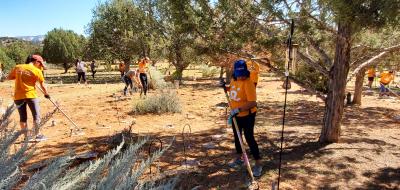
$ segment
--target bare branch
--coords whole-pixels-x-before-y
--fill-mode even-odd
[[[326,98],[325,94],[319,91],[314,89],[315,88],[309,87],[312,85],[306,84],[304,82],[297,79],[291,76],[289,76],[290,80],[291,80],[295,83],[309,92],[316,95],[319,98],[324,101],[326,100]],[[276,68],[272,65],[269,59],[259,58],[253,58],[252,60],[256,61],[257,62],[270,68],[272,72],[276,73],[277,74],[282,77],[283,76],[285,76],[283,72]]]
[[[308,65],[315,69],[319,72],[325,76],[329,76],[328,70],[316,62],[311,59],[313,58],[311,58],[299,51],[296,53],[298,54],[300,59],[304,60]]]
[[[332,63],[331,59],[325,51],[321,48],[320,47],[309,35],[306,35],[306,37],[316,51],[320,54],[324,61],[329,67],[330,65],[331,67]]]
[[[380,58],[381,58],[389,53],[400,50],[400,44],[397,45],[382,49],[383,50],[376,54],[372,57],[366,61],[364,62],[355,69],[350,75],[347,80],[348,83],[354,76],[367,67],[373,65],[376,60]]]

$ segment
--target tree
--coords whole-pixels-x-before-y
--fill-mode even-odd
[[[198,61],[193,45],[198,36],[195,32],[196,17],[191,5],[192,1],[190,0],[180,0],[176,1],[170,0],[158,1],[155,5],[155,11],[154,17],[156,24],[156,26],[161,33],[158,33],[164,42],[164,48],[167,52],[167,59],[175,66],[175,70],[173,77],[178,80],[182,79],[183,70],[187,68],[191,64]]]
[[[61,29],[54,29],[46,34],[44,41],[43,51],[43,55],[47,60],[49,62],[57,64],[63,64],[65,72],[73,65],[63,63],[69,63],[73,62],[77,59],[81,58],[83,54],[83,50],[85,43],[85,37],[77,34],[71,30],[66,30],[59,28]]]
[[[398,12],[400,5],[397,0],[381,1],[377,0],[359,1],[333,0],[335,1],[318,0],[308,1],[263,1],[263,6],[274,12],[277,18],[286,23],[288,18],[293,17],[298,17],[298,31],[306,37],[308,43],[313,49],[315,53],[319,58],[318,63],[300,51],[300,57],[307,60],[307,63],[329,77],[328,90],[325,107],[324,122],[320,137],[320,142],[325,143],[338,142],[340,135],[342,114],[343,116],[346,81],[350,66],[351,51],[353,40],[353,36],[365,28],[379,28],[389,24],[396,25],[399,21],[399,16]],[[335,48],[331,48],[331,52],[324,50],[323,46],[328,44],[323,42],[330,42]],[[331,36],[327,39],[323,37]]]
[[[15,64],[14,60],[13,60],[7,56],[6,52],[3,49],[3,47],[0,47],[0,64],[2,68],[0,68],[1,71],[2,69],[2,72],[8,72]],[[2,76],[0,76],[0,81],[2,78]]]
[[[347,79],[348,83],[355,76],[356,78],[354,92],[354,97],[352,103],[360,105],[362,97],[362,88],[364,80],[365,74],[366,69],[372,66],[380,65],[386,67],[391,61],[387,59],[394,57],[399,57],[392,52],[400,51],[400,33],[397,27],[385,27],[381,29],[368,29],[364,30],[355,36],[356,44],[359,44],[352,47],[352,61],[350,67],[351,72]]]
[[[20,64],[25,63],[26,59],[29,54],[41,54],[41,49],[39,45],[36,45],[30,42],[23,41],[19,40],[17,40],[9,45],[4,47],[4,49],[8,57],[12,59],[16,64]]]
[[[125,68],[128,69],[134,57],[145,54],[144,49],[146,38],[146,27],[145,23],[146,19],[144,12],[132,1],[126,0],[111,0],[98,5],[93,12],[93,17],[91,22],[88,27],[89,41],[89,47],[91,51],[95,53],[96,57],[100,58],[104,58],[103,55],[109,58],[122,60],[126,66]]]

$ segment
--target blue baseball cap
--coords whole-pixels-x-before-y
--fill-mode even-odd
[[[243,60],[237,60],[236,62],[235,60],[234,67],[234,76],[237,77],[249,76],[250,72],[248,71],[246,62]]]

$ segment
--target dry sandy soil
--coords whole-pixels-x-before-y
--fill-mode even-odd
[[[133,103],[139,99],[138,93],[128,97],[121,96],[123,85],[118,78],[118,74],[98,73],[96,80],[90,79],[88,85],[71,84],[74,75],[60,75],[61,71],[49,71],[47,77],[49,89],[52,98],[60,103],[61,107],[85,132],[85,136],[70,136],[71,123],[58,111],[51,120],[56,122],[56,126],[50,126],[51,122],[45,125],[43,132],[49,140],[36,144],[37,149],[33,158],[27,165],[60,155],[67,154],[70,149],[80,153],[91,150],[101,152],[108,138],[128,127],[131,120],[136,119],[136,123],[133,127],[133,134],[162,140],[164,147],[175,136],[175,140],[168,150],[155,165],[160,165],[160,171],[154,172],[155,166],[151,175],[167,174],[172,175],[180,174],[181,182],[179,186],[184,189],[244,189],[248,177],[245,169],[239,170],[228,169],[227,164],[233,156],[232,132],[225,125],[225,109],[219,105],[226,101],[223,91],[215,85],[217,81],[207,80],[185,81],[176,92],[182,103],[182,113],[153,115],[155,114],[137,115],[132,113]],[[397,99],[378,99],[376,91],[363,97],[363,106],[345,107],[340,143],[325,145],[317,143],[322,124],[324,105],[320,99],[297,86],[293,84],[288,93],[288,109],[286,121],[284,150],[282,168],[281,189],[400,189],[400,122],[394,118],[400,114],[400,105]],[[284,90],[280,87],[283,81],[271,74],[263,73],[257,90],[259,110],[257,114],[255,133],[263,156],[264,172],[258,180],[261,189],[270,189],[272,184],[277,181],[281,125],[283,112]],[[0,83],[1,95],[7,105],[12,101],[13,81]],[[42,115],[51,110],[54,106],[41,96]],[[186,145],[186,157],[183,151],[183,138]],[[191,132],[186,128],[183,133],[183,127],[190,124]],[[153,90],[147,96],[151,96],[158,92]],[[13,116],[18,122],[18,114],[14,112]],[[154,143],[154,147],[159,147],[160,143]],[[60,84],[60,79],[64,79],[64,84]],[[188,164],[184,166],[185,156]]]

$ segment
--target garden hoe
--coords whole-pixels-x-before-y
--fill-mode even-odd
[[[255,190],[259,189],[259,186],[253,175],[253,174],[250,163],[248,157],[246,153],[246,150],[243,143],[242,137],[239,130],[235,116],[232,116],[232,118],[236,133],[237,136],[243,153],[243,157],[246,167],[247,170],[250,176],[251,182],[248,186],[248,189],[251,190]],[[222,85],[223,89],[224,88],[225,95],[228,102],[228,105],[230,105],[230,99],[227,91],[225,86],[225,82],[223,80]]]
[[[72,128],[71,131],[71,137],[73,133],[76,136],[81,136],[86,134],[75,124],[75,122],[58,106],[50,97],[49,100],[63,115],[72,123],[75,128],[75,130],[74,132]],[[44,93],[43,89],[41,89],[36,83],[36,87],[43,93]]]

